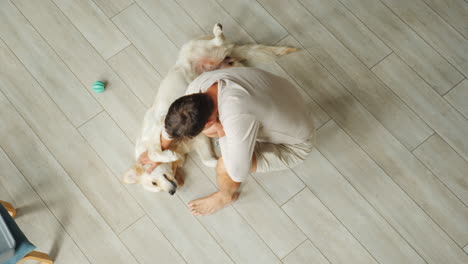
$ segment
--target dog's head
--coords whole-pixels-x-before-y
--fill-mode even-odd
[[[146,173],[147,167],[140,164],[135,165],[125,173],[122,179],[124,183],[129,184],[141,184],[146,190],[154,192],[158,192],[163,191],[167,192],[172,195],[175,193],[178,187],[177,182],[175,179],[176,165],[173,163],[162,163],[154,169],[151,173]]]

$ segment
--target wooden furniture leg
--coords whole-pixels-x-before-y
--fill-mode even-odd
[[[32,251],[17,263],[21,263],[23,261],[28,259],[31,260],[39,261],[40,264],[53,264],[53,262],[48,254],[36,251]]]
[[[0,202],[6,209],[9,213],[12,218],[14,218],[15,217],[17,212],[16,211],[16,210],[10,203],[3,201],[0,200]]]

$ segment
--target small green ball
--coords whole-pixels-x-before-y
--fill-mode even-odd
[[[94,91],[94,92],[99,93],[100,93],[104,92],[105,88],[105,84],[104,83],[100,81],[96,81],[93,85],[92,87]]]

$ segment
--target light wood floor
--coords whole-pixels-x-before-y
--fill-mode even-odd
[[[57,263],[67,264],[198,263],[337,263],[356,264],[369,263],[392,264],[399,263],[468,264],[468,2],[461,0],[138,0],[0,0],[0,199],[10,201],[18,208],[18,224],[40,250],[50,253]],[[308,100],[318,127],[317,147],[303,164],[292,170],[251,176],[243,186],[240,200],[211,217],[192,217],[186,208],[189,201],[216,191],[214,171],[203,166],[194,154],[185,165],[187,184],[174,196],[145,192],[141,187],[121,184],[120,177],[133,161],[133,146],[144,112],[151,104],[160,81],[174,63],[179,47],[189,40],[209,33],[216,22],[222,23],[227,37],[240,43],[253,42],[300,47],[300,51],[284,57],[265,68],[293,81]],[[101,94],[92,93],[91,84],[97,80],[107,81],[107,90]]]

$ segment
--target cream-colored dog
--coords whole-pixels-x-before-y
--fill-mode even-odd
[[[150,174],[146,172],[148,166],[137,163],[123,175],[123,182],[130,184],[139,183],[147,190],[155,192],[166,191],[173,195],[178,187],[183,185],[183,179],[176,174],[177,168],[183,165],[186,154],[194,148],[205,165],[211,167],[215,167],[217,159],[213,152],[210,139],[202,134],[189,141],[183,141],[167,150],[161,150],[160,136],[164,128],[164,119],[170,106],[175,100],[184,95],[189,83],[199,75],[204,72],[226,67],[244,66],[243,62],[252,65],[259,63],[273,61],[275,57],[295,51],[295,48],[269,46],[252,44],[239,46],[233,43],[226,41],[220,24],[215,24],[213,31],[214,36],[191,41],[182,47],[175,65],[161,82],[154,104],[145,114],[142,132],[136,143],[135,153],[137,162],[141,154],[147,150],[148,156],[152,161],[161,162]]]

